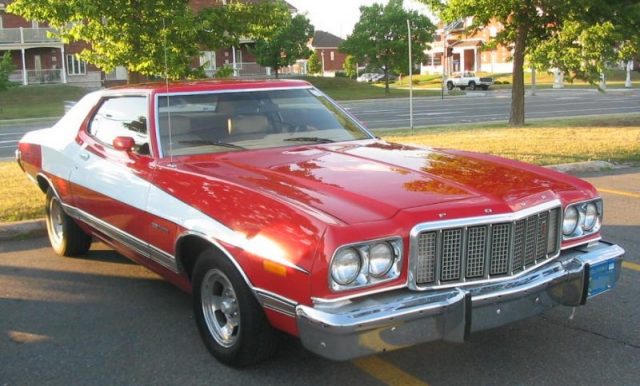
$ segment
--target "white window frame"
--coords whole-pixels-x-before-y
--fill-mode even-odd
[[[204,70],[216,70],[217,68],[216,59],[216,52],[214,51],[201,51],[200,54],[199,62],[201,66],[202,66]]]
[[[86,75],[87,71],[87,63],[77,58],[75,54],[65,54],[65,60],[67,75],[72,76],[81,76]]]
[[[330,53],[330,59],[331,61],[335,61],[335,53],[336,52],[332,51]]]

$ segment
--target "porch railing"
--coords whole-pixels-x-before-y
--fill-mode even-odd
[[[62,43],[61,39],[49,35],[50,32],[54,32],[55,30],[51,28],[5,28],[0,30],[0,44],[14,44],[37,43]]]

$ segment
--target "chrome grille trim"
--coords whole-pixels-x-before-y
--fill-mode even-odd
[[[445,288],[499,281],[514,278],[555,259],[560,253],[560,239],[561,203],[558,199],[513,213],[452,220],[437,221],[419,224],[414,227],[410,233],[408,287],[415,290],[423,290]],[[427,245],[431,259],[420,259]],[[553,251],[547,251],[547,245],[555,243]],[[424,275],[427,270],[430,274]]]

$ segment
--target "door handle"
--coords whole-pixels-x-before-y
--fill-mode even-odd
[[[89,153],[80,153],[80,158],[85,161],[89,159],[90,157]]]

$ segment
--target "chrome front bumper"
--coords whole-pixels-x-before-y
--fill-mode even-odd
[[[313,307],[298,305],[296,311],[300,338],[304,346],[312,352],[333,360],[345,360],[431,341],[442,340],[453,342],[463,342],[470,333],[500,326],[536,315],[556,305],[577,306],[586,303],[589,277],[589,267],[600,262],[613,259],[618,280],[624,251],[620,246],[599,242],[589,247],[575,248],[565,251],[554,261],[524,275],[510,280],[476,286],[420,292],[405,290],[397,290],[337,304],[319,304]]]

